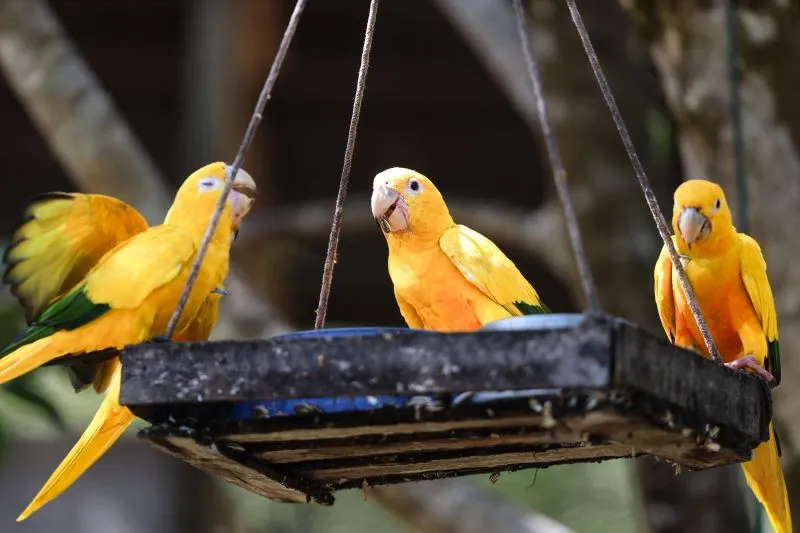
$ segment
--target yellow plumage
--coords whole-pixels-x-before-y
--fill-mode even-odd
[[[30,203],[25,211],[24,222],[12,233],[12,244],[3,256],[6,267],[3,279],[24,308],[29,324],[56,297],[65,293],[81,280],[106,252],[134,235],[147,229],[147,222],[133,207],[115,198],[104,195],[54,192],[39,196]]]
[[[527,314],[549,312],[534,289],[512,262],[492,241],[475,231],[454,222],[440,193],[428,178],[410,169],[393,168],[377,174],[373,182],[372,212],[385,234],[389,250],[388,267],[401,313],[410,327],[448,331],[469,331],[494,320]]]
[[[704,180],[691,180],[682,184],[675,192],[673,218],[674,235],[672,239],[683,261],[685,270],[713,339],[725,363],[735,368],[749,368],[766,376],[763,366],[774,376],[776,386],[780,381],[780,359],[776,308],[767,275],[766,262],[756,241],[747,235],[736,232],[723,191],[718,185]],[[670,342],[710,357],[693,317],[665,246],[656,263],[654,271],[654,292],[660,319]],[[792,525],[787,492],[773,429],[770,422],[770,439],[754,449],[752,460],[741,465],[748,485],[764,507],[775,530],[779,533],[791,533]]]
[[[180,295],[224,182],[226,167],[223,163],[213,163],[195,172],[182,185],[163,224],[138,233],[109,250],[69,292],[54,300],[31,325],[22,340],[15,343],[0,361],[0,384],[13,379],[57,357],[67,357],[93,351],[116,349],[163,334]],[[250,176],[241,171],[235,179],[232,191],[209,247],[177,328],[176,340],[200,340],[208,337],[216,320],[219,295],[211,292],[221,286],[228,269],[229,250],[233,234],[252,203],[255,185]],[[118,358],[103,363],[104,382],[109,389],[100,408],[85,433],[18,520],[23,520],[42,505],[56,497],[104,453],[132,422],[134,416],[119,403],[120,369]]]
[[[29,323],[39,316],[48,304],[66,293],[82,280],[107,252],[134,235],[144,231],[149,227],[143,216],[130,205],[108,195],[53,192],[36,197],[26,208],[23,222],[12,233],[12,243],[4,255],[5,270],[3,278],[24,309]],[[106,390],[115,367],[112,361],[102,363],[76,362],[69,366],[71,381],[77,393],[92,384],[98,394]],[[188,329],[202,331],[215,323],[218,309],[219,295],[210,294],[207,301]],[[208,335],[189,333],[187,339],[205,339]],[[174,337],[181,341],[182,332]]]

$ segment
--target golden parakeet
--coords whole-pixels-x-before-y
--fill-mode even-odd
[[[375,175],[371,202],[372,212],[384,234],[389,248],[388,267],[400,311],[409,327],[448,331],[469,331],[495,320],[527,314],[549,313],[549,309],[542,303],[536,291],[526,280],[513,263],[494,243],[474,230],[454,222],[441,194],[427,177],[410,169],[392,168]]]
[[[23,222],[12,233],[12,243],[3,256],[5,267],[2,279],[22,305],[29,325],[37,318],[50,302],[66,293],[85,277],[105,253],[124,241],[148,228],[148,224],[142,215],[130,205],[113,197],[97,194],[53,192],[34,197],[25,210]],[[73,387],[78,392],[93,384],[97,393],[104,392],[113,371],[109,363],[74,362],[67,367]],[[195,319],[201,329],[216,322],[219,296],[212,294]],[[181,341],[183,331],[174,338]],[[190,339],[204,338],[196,335]]]
[[[163,224],[142,231],[108,251],[71,290],[52,302],[30,326],[19,340],[0,352],[0,384],[13,379],[55,358],[106,350],[118,351],[128,344],[140,342],[163,334],[176,305],[224,184],[227,167],[224,163],[213,163],[200,169],[187,178],[179,190]],[[233,187],[178,325],[176,339],[207,339],[216,320],[219,295],[214,293],[227,275],[230,245],[241,221],[251,207],[256,185],[246,172],[240,170],[233,183]],[[18,520],[23,520],[37,509],[60,494],[108,449],[132,422],[133,414],[119,403],[120,369],[118,357],[107,362],[110,386],[102,404],[86,431]]]
[[[720,354],[728,367],[751,369],[767,381],[780,382],[780,358],[776,310],[766,270],[766,262],[756,241],[747,235],[737,232],[722,188],[717,184],[703,180],[688,180],[675,190],[672,223],[675,234],[672,239],[679,254],[703,315]],[[655,266],[654,275],[655,298],[661,322],[670,342],[710,357],[687,302],[665,246]],[[779,533],[791,533],[792,529],[787,491],[780,463],[776,437],[770,422],[770,439],[756,448],[750,461],[742,464],[747,484],[764,507],[775,530]]]

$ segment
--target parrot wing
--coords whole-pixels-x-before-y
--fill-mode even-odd
[[[462,225],[456,225],[445,231],[439,241],[442,250],[465,278],[488,297],[515,316],[533,314],[549,313],[550,311],[540,300],[535,290],[527,281],[509,258],[490,240],[479,233]]]
[[[654,294],[659,317],[665,332],[670,342],[674,342],[676,330],[675,311],[675,305],[672,287],[672,274],[673,266],[666,246],[662,246],[661,252],[655,265],[654,272]],[[672,236],[673,244],[676,237]]]
[[[775,385],[779,385],[781,371],[777,321],[777,314],[773,296],[767,275],[767,265],[760,248],[757,242],[749,236],[739,233],[740,269],[744,286],[760,322],[768,344],[767,364],[766,368],[775,376]]]
[[[8,285],[23,307],[27,321],[30,325],[55,298],[65,293],[79,282],[105,253],[127,239],[147,229],[147,222],[133,207],[117,199],[105,195],[55,192],[35,197],[25,210],[24,221],[13,231],[12,244],[2,257],[6,267],[1,281]]]
[[[141,305],[144,300],[157,289],[175,279],[193,258],[195,251],[194,241],[181,229],[174,226],[157,226],[138,234],[109,251],[89,273],[86,278],[68,293],[54,301],[17,340],[0,351],[0,358],[23,346],[48,336],[60,330],[72,330],[88,323],[112,309],[133,309]]]

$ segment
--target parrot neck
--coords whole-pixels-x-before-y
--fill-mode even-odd
[[[694,243],[691,247],[680,236],[676,239],[679,254],[687,256],[691,258],[713,258],[725,254],[731,250],[735,242],[735,237],[737,233],[734,227],[731,226],[727,227],[717,227],[713,229],[705,239]]]
[[[445,212],[444,214],[436,217],[426,218],[424,224],[412,224],[410,230],[402,233],[391,233],[386,235],[390,250],[400,251],[400,250],[413,252],[429,250],[439,247],[439,241],[446,230],[456,225],[449,213]]]
[[[185,207],[178,205],[173,205],[164,220],[164,224],[176,226],[180,227],[192,236],[196,246],[200,246],[206,231],[211,215],[206,216],[205,210],[199,210],[190,206]],[[232,241],[232,226],[230,212],[230,206],[226,205],[224,211],[220,217],[211,240],[211,244],[229,246]]]

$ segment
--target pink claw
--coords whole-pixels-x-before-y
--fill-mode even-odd
[[[736,370],[749,369],[755,372],[768,383],[770,383],[774,380],[774,376],[757,362],[752,354],[748,354],[747,356],[741,358],[725,364],[729,368]]]

